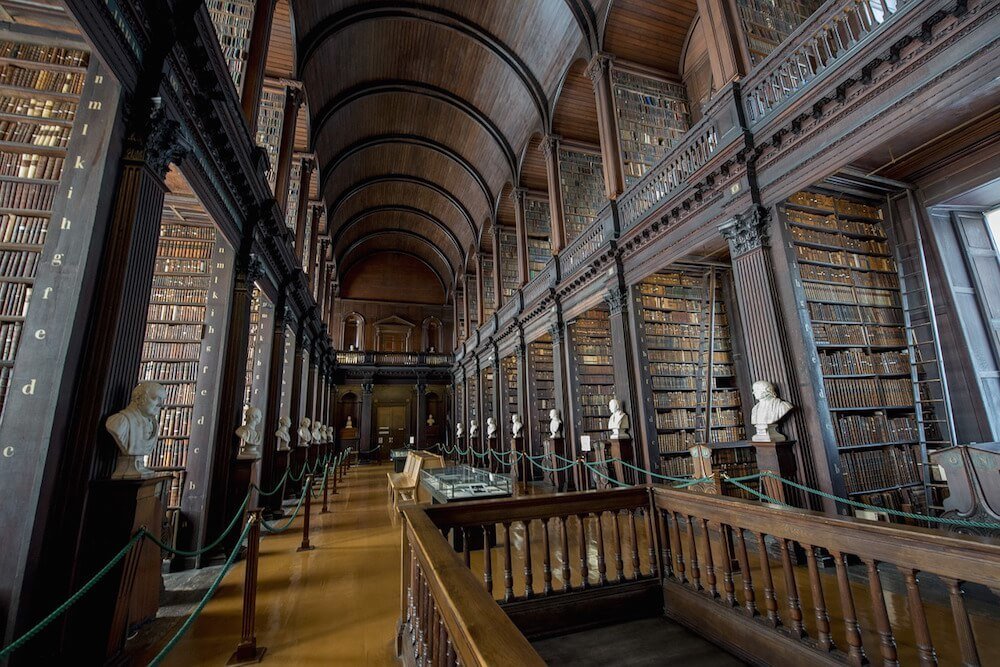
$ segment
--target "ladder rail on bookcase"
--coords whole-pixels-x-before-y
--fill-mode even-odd
[[[928,506],[935,504],[930,496],[931,484],[928,449],[938,449],[954,445],[957,441],[947,380],[944,370],[940,340],[920,230],[918,213],[911,192],[905,195],[911,220],[911,225],[904,225],[890,198],[886,206],[890,219],[889,230],[894,246],[899,280],[907,350],[910,361],[910,376],[923,465],[922,475]]]

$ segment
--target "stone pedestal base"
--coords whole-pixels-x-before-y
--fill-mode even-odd
[[[66,646],[73,646],[74,663],[83,664],[106,664],[120,654],[129,630],[155,617],[158,608],[161,588],[161,552],[154,544],[142,540],[71,610],[67,624]],[[169,474],[160,474],[147,479],[125,480],[100,480],[92,483],[83,528],[85,539],[78,558],[78,587],[104,566],[142,527],[160,538],[166,525],[165,509],[171,478]]]
[[[794,479],[796,472],[795,456],[792,450],[792,441],[759,441],[755,440],[751,442],[755,450],[758,470],[762,472],[768,471],[787,479]],[[779,481],[765,476],[761,481],[761,491],[776,500],[783,503],[788,502],[784,485]]]

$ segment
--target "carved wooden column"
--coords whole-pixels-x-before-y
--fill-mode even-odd
[[[529,273],[527,231],[524,216],[524,207],[526,188],[513,188],[511,195],[514,203],[518,269],[518,287],[523,287],[529,280]]]
[[[414,385],[416,402],[416,415],[415,442],[417,448],[425,448],[433,444],[425,442],[425,428],[427,416],[427,403],[426,399],[427,389],[427,383],[422,379],[418,379],[418,382]]]
[[[596,53],[585,71],[592,82],[595,95],[602,160],[602,165],[605,183],[606,195],[609,199],[615,200],[624,190],[624,178],[612,83],[610,70],[613,58],[605,53]]]
[[[549,330],[552,343],[554,388],[553,392],[555,408],[559,410],[563,426],[563,436],[560,442],[564,448],[563,452],[556,452],[565,457],[572,459],[576,451],[575,432],[572,415],[569,409],[570,362],[569,357],[572,353],[566,333],[566,328],[559,311],[556,315],[556,321]],[[568,490],[568,483],[572,476],[569,472],[555,475],[559,490]],[[548,431],[544,428],[542,435],[543,440],[549,439]],[[549,462],[550,467],[559,467],[553,465]]]
[[[293,316],[291,310],[287,305],[287,293],[283,290],[279,295],[275,308],[275,319],[268,373],[269,380],[263,429],[263,440],[261,464],[261,487],[265,490],[271,490],[284,473],[284,466],[279,464],[288,460],[277,452],[277,440],[275,436],[281,411],[282,386],[284,382],[286,335],[289,322]],[[278,492],[268,496],[261,496],[260,505],[269,514],[281,509],[282,494]]]
[[[303,101],[303,93],[298,87],[286,86],[285,93],[285,101],[283,111],[282,128],[277,159],[275,182],[275,196],[282,214],[286,216],[289,196],[291,165],[294,147],[298,113]]]
[[[714,89],[718,90],[730,82],[748,73],[752,67],[748,51],[740,36],[741,25],[739,17],[735,16],[733,3],[728,0],[698,0],[697,4],[701,27],[707,42],[709,59],[713,78]]]
[[[457,348],[460,341],[459,327],[460,321],[460,316],[458,304],[459,292],[457,285],[452,292],[453,317],[452,330],[452,347],[453,351]]]
[[[464,318],[464,330],[466,339],[470,338],[472,334],[471,327],[471,323],[469,297],[468,276],[463,281],[463,296]]]
[[[522,454],[533,455],[543,450],[541,444],[534,442],[530,403],[531,399],[528,379],[529,375],[527,347],[524,342],[523,332],[519,330],[517,334],[518,341],[514,351],[517,367],[517,407],[522,423]],[[523,482],[532,481],[534,468],[526,459],[520,458],[518,466],[517,480]]]
[[[475,279],[477,299],[477,305],[476,309],[478,326],[482,327],[485,320],[485,296],[484,279],[482,265],[482,261],[483,257],[481,251],[477,251],[475,258]]]
[[[276,0],[256,0],[249,42],[241,96],[242,111],[252,135],[256,133],[261,95],[264,80],[271,29]]]
[[[234,473],[240,441],[234,432],[242,422],[246,382],[246,369],[252,295],[255,281],[261,276],[263,267],[251,251],[256,221],[251,221],[244,230],[244,240],[237,256],[231,300],[229,325],[223,350],[222,371],[219,384],[220,398],[216,421],[217,427],[215,444],[212,460],[206,519],[207,532],[201,539],[212,539],[221,534],[247,492],[247,488],[235,488],[230,482]],[[223,558],[237,545],[238,532],[232,531],[222,545],[222,554],[216,554],[216,559]]]
[[[498,348],[494,342],[491,347],[491,363],[493,374],[493,395],[487,398],[493,402],[492,414],[497,428],[496,437],[498,448],[502,450],[507,449],[504,445],[504,434],[510,431],[509,425],[503,417],[504,413],[501,400],[503,387],[505,380],[502,375],[501,361]]]
[[[373,408],[373,401],[374,383],[369,377],[362,382],[362,402],[361,409],[359,443],[359,450],[363,452],[369,452],[372,448],[372,430]]]
[[[296,211],[295,234],[295,254],[300,264],[304,266],[304,261],[306,222],[308,218],[309,200],[312,173],[315,167],[315,160],[310,156],[303,156],[300,161],[300,183],[298,203]]]
[[[612,351],[616,397],[629,418],[629,440],[611,441],[611,452],[613,457],[628,461],[649,470],[649,455],[641,444],[638,415],[638,395],[634,370],[634,360],[635,350],[630,333],[629,314],[631,309],[627,290],[616,284],[605,293],[605,300],[609,307],[609,315],[611,338],[614,343],[611,347]],[[631,479],[633,471],[621,470],[621,465],[617,464],[615,472],[617,480],[644,481]]]
[[[317,284],[318,276],[317,263],[319,255],[319,227],[323,212],[323,206],[319,204],[313,207],[310,228],[310,237],[308,257],[308,263],[305,269],[308,281],[310,294],[315,296],[317,291]]]
[[[559,137],[552,135],[546,135],[542,140],[539,148],[542,152],[545,161],[547,177],[551,222],[551,244],[553,256],[558,254],[566,245],[559,159]]]
[[[775,384],[780,396],[797,407],[783,424],[784,431],[789,439],[796,441],[794,449],[798,475],[804,476],[807,483],[812,476],[821,490],[833,493],[830,472],[833,462],[829,462],[822,440],[811,438],[804,418],[796,373],[787,345],[787,334],[779,303],[769,245],[770,212],[763,207],[757,206],[722,225],[719,230],[729,240],[741,330],[751,381],[766,380]],[[777,471],[791,479],[797,479],[796,470]],[[835,511],[834,503],[824,500],[824,507],[829,511]]]
[[[491,225],[492,238],[493,264],[493,274],[492,278],[494,285],[494,307],[495,311],[499,310],[503,304],[503,289],[501,267],[501,258],[502,254],[501,245],[501,234],[500,225],[494,220]]]
[[[326,293],[325,285],[327,278],[327,264],[326,257],[330,241],[328,238],[323,238],[320,242],[320,246],[318,256],[318,267],[313,271],[316,273],[315,280],[315,297],[318,307],[318,316],[321,322],[325,322],[325,316],[327,305],[325,301]]]
[[[310,345],[306,332],[306,320],[304,316],[298,324],[293,362],[289,413],[291,422],[290,433],[290,451],[288,457],[288,466],[292,474],[298,475],[305,460],[305,450],[300,441],[298,431],[301,420],[305,413],[303,397],[303,375],[306,371],[306,353]],[[289,478],[286,488],[286,495],[297,497],[301,488],[301,481],[296,481]]]

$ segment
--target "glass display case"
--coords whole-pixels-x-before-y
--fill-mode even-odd
[[[408,449],[394,449],[390,450],[390,459],[392,462],[394,467],[394,471],[398,473],[403,472],[408,454],[412,450]]]
[[[513,485],[510,477],[465,465],[455,466],[421,471],[421,483],[431,495],[434,501],[440,503],[455,502],[474,499],[506,497],[511,496],[513,492]]]

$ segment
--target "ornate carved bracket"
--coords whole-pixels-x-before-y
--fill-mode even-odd
[[[768,228],[770,217],[769,210],[761,206],[755,206],[746,213],[736,215],[734,219],[720,226],[720,232],[728,240],[733,258],[738,257],[758,248],[768,245]]]

